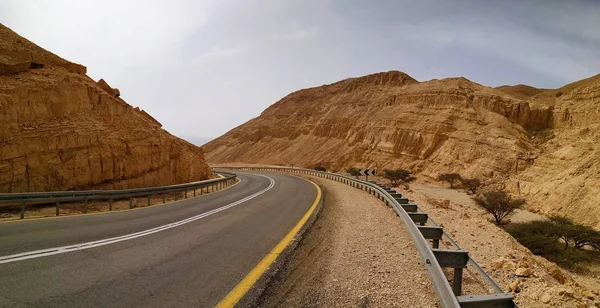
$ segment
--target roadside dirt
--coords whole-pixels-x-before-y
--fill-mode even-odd
[[[438,307],[437,298],[427,273],[407,231],[394,212],[373,196],[343,184],[318,178],[310,178],[324,188],[324,204],[317,220],[307,232],[288,261],[273,279],[271,283],[256,304],[257,307]]]
[[[534,255],[500,227],[490,221],[491,217],[471,200],[471,196],[461,190],[451,189],[429,184],[410,184],[410,190],[398,189],[403,194],[407,195],[409,199],[413,200],[439,224],[443,226],[445,230],[463,249],[468,250],[470,255],[506,291],[513,291],[519,307],[600,307],[600,274],[596,273],[585,276],[570,273],[544,258]],[[508,217],[514,222],[543,219],[543,215],[522,211]]]

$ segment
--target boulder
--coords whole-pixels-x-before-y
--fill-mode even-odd
[[[518,293],[522,290],[520,288],[520,284],[519,280],[515,279],[516,280],[513,280],[509,283],[508,288],[511,292]]]
[[[546,304],[550,303],[551,299],[551,296],[547,293],[545,293],[541,296],[540,301],[545,304]]]
[[[495,270],[498,270],[503,268],[505,264],[508,260],[505,258],[501,257],[491,262],[490,267]]]
[[[521,268],[517,268],[516,272],[515,270],[515,275],[519,277],[530,277],[534,272],[532,269],[523,267],[519,267]]]
[[[552,266],[548,268],[548,273],[555,279],[560,283],[563,284],[567,281],[567,278],[561,270],[556,265],[552,265]]]
[[[114,97],[118,97],[120,94],[119,90],[117,89],[113,89],[104,79],[100,79],[97,83],[98,86]]]
[[[9,61],[0,59],[0,75],[5,75],[16,74],[22,72],[28,71],[29,70],[31,66],[31,62],[30,61],[18,62]]]
[[[73,73],[82,74],[86,74],[87,72],[87,68],[84,66],[76,63],[68,62],[63,65],[63,67],[67,69],[69,72]]]

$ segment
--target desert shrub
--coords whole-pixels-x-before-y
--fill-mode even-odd
[[[454,184],[460,181],[463,178],[457,173],[444,173],[439,175],[439,180],[442,181],[448,182],[450,184],[450,188],[454,188]]]
[[[320,171],[325,172],[327,169],[323,166],[320,164],[316,165],[313,169],[316,171]]]
[[[352,167],[346,169],[346,172],[352,176],[355,176],[357,178],[359,177],[360,173],[359,174],[360,169]]]
[[[482,186],[482,184],[480,180],[475,178],[469,178],[467,179],[461,179],[461,182],[463,186],[474,194],[476,193],[478,189]]]
[[[481,206],[493,216],[497,225],[500,225],[503,219],[508,215],[525,203],[525,200],[512,198],[510,195],[503,191],[490,191],[484,193],[481,195],[473,198],[473,200]]]
[[[392,186],[396,187],[401,184],[402,184],[406,187],[409,185],[407,184],[413,181],[417,178],[411,175],[413,174],[410,171],[402,169],[398,169],[392,170],[388,169],[384,169],[384,177],[390,181]]]
[[[600,232],[586,226],[577,224],[567,218],[555,216],[548,220],[540,220],[523,223],[514,224],[506,228],[509,233],[523,245],[532,251],[534,254],[542,256],[562,266],[577,271],[586,269],[580,265],[581,263],[598,262],[600,252],[596,247],[596,250],[580,249],[586,245],[592,247],[596,244],[600,243]]]
[[[588,226],[577,224],[568,218],[559,216],[551,216],[550,221],[553,225],[554,234],[563,241],[566,247],[571,246],[578,249],[588,246],[598,249],[600,248],[600,232]]]

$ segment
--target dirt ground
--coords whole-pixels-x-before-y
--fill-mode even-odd
[[[468,250],[471,257],[476,260],[485,271],[491,274],[492,278],[506,291],[514,288],[519,290],[513,292],[520,307],[600,307],[600,273],[592,271],[589,275],[584,276],[571,273],[559,268],[553,263],[541,257],[533,255],[529,250],[520,244],[506,232],[491,221],[491,216],[484,211],[472,201],[471,196],[462,190],[452,189],[430,184],[410,184],[410,190],[398,189],[413,200],[439,224],[443,226],[446,232],[464,249]],[[514,222],[526,221],[545,218],[543,216],[525,211],[520,211],[507,218]],[[520,269],[530,269],[530,275],[516,275]],[[443,206],[445,200],[449,200],[449,207]]]
[[[324,188],[325,201],[322,210],[313,226],[307,232],[287,263],[276,276],[257,304],[260,307],[440,307],[430,279],[407,231],[400,220],[392,210],[377,199],[367,193],[337,182],[316,178],[311,178]]]

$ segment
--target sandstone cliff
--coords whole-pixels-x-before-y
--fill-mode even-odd
[[[144,111],[129,105],[119,97],[120,91],[112,88],[103,80],[97,83],[85,75],[85,66],[69,62],[37,46],[0,24],[0,193],[13,192],[92,189],[97,188],[129,188],[173,184],[206,179],[210,173],[201,149],[168,133],[157,121]]]
[[[423,177],[434,177],[443,172],[459,172],[463,175],[483,178],[486,182],[505,183],[515,192],[525,194],[530,200],[530,207],[571,215],[574,206],[579,209],[578,218],[586,211],[595,211],[586,221],[591,224],[600,223],[597,197],[587,193],[580,197],[570,195],[574,186],[582,184],[564,185],[580,168],[599,162],[598,154],[592,144],[598,141],[597,126],[600,114],[598,82],[592,81],[555,90],[538,89],[523,85],[494,88],[483,86],[463,78],[452,78],[419,82],[404,73],[393,71],[348,79],[332,84],[298,91],[290,94],[268,108],[258,117],[247,122],[204,146],[207,160],[213,163],[239,162],[269,164],[280,164],[310,167],[320,163],[334,170],[340,170],[345,167],[407,168]],[[566,139],[582,144],[575,147],[586,154],[574,153],[571,145],[565,147],[562,135],[579,137]],[[552,148],[561,153],[569,150],[572,161],[558,157]],[[591,171],[580,179],[587,181],[598,174]]]

